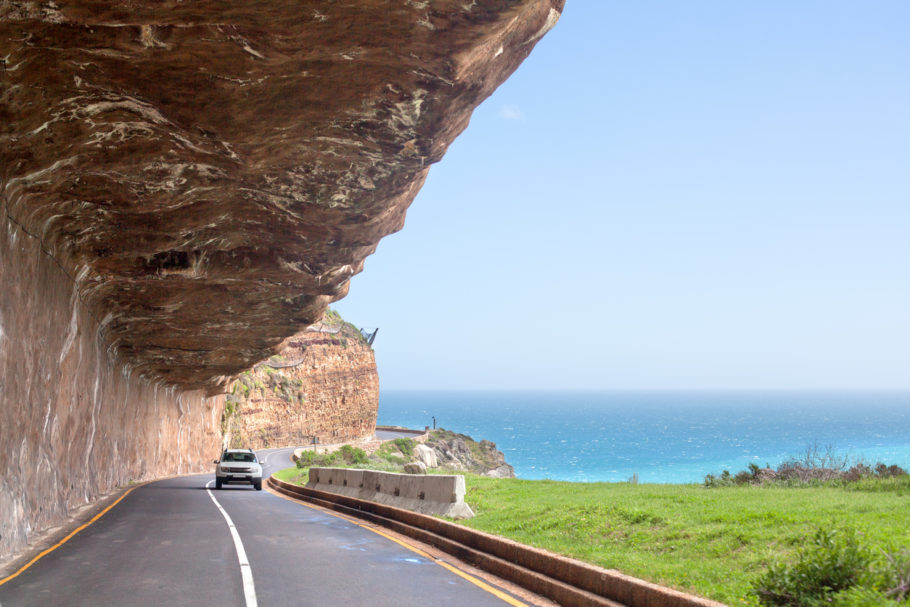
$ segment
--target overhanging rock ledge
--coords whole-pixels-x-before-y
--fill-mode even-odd
[[[133,376],[187,390],[222,391],[229,377],[272,354],[283,340],[318,319],[327,304],[345,295],[349,282],[382,237],[401,228],[407,208],[433,164],[468,123],[472,110],[512,73],[559,16],[565,0],[406,0],[215,2],[62,0],[42,2],[0,0],[0,217],[38,245],[75,285],[75,294],[95,323],[103,349]]]

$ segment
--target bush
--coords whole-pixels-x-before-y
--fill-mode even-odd
[[[861,545],[855,532],[819,529],[809,544],[798,550],[796,564],[776,564],[756,581],[753,591],[763,605],[785,607],[814,607],[823,603],[829,604],[839,592],[867,585],[872,557],[869,551]]]
[[[341,456],[346,464],[362,464],[368,462],[368,457],[366,453],[363,449],[353,447],[350,445],[345,445],[341,447],[340,452]]]
[[[891,599],[898,601],[905,601],[910,598],[910,550],[905,548],[900,550],[892,549],[884,553],[883,565],[880,575],[880,587],[884,589],[884,594]]]
[[[313,466],[318,456],[314,451],[308,451],[304,450],[301,453],[296,462],[297,468],[308,468]]]
[[[414,448],[417,444],[414,440],[406,438],[398,438],[391,441],[388,441],[382,444],[375,454],[379,458],[390,464],[399,466],[409,462],[412,458]]]
[[[875,475],[881,478],[889,478],[909,475],[908,472],[899,466],[895,465],[888,466],[883,463],[878,463],[875,467]]]
[[[775,471],[768,466],[762,468],[751,462],[747,469],[732,475],[726,470],[718,477],[712,474],[706,475],[704,485],[709,488],[728,486],[734,484],[740,485],[749,484],[758,485],[768,483],[786,486],[800,486],[824,484],[832,484],[859,483],[867,479],[908,479],[908,472],[899,466],[886,464],[879,462],[873,467],[860,460],[851,465],[849,457],[837,454],[832,445],[822,448],[815,444],[808,447],[802,456],[789,458],[778,465]]]
[[[416,443],[413,439],[405,438],[397,438],[392,442],[402,454],[407,456],[411,456],[416,445]]]
[[[849,589],[835,594],[826,605],[830,605],[830,607],[900,607],[901,604],[897,601],[891,599],[885,594],[878,590],[861,587],[854,587]]]

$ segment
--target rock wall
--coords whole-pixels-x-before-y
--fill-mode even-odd
[[[54,0],[0,0],[0,189],[7,198],[8,214],[35,235],[77,284],[80,298],[103,325],[103,342],[139,376],[222,394],[234,375],[273,354],[284,340],[316,321],[330,302],[340,299],[382,237],[402,228],[406,211],[433,165],[467,124],[474,108],[514,71],[557,20],[565,0],[399,0],[208,2],[169,0]]]
[[[220,445],[219,421],[224,397],[206,398],[202,391],[183,392],[137,378],[128,367],[113,364],[98,337],[98,324],[79,300],[72,281],[42,249],[39,242],[8,219],[5,204],[0,196],[0,562],[24,547],[32,534],[64,522],[72,511],[133,480],[142,480],[205,469],[205,463],[217,455]]]
[[[468,124],[473,109],[515,70],[558,19],[565,0],[453,0],[388,2],[383,0],[222,3],[138,0],[33,2],[29,0],[0,0],[0,465],[0,557],[23,545],[31,533],[63,520],[70,510],[129,480],[192,471],[220,447],[221,400],[205,397],[225,392],[236,373],[275,353],[284,340],[317,320],[330,302],[340,299],[382,237],[398,230],[430,167]],[[332,383],[329,369],[313,372],[327,395],[341,389],[341,402],[308,392],[305,417],[295,432],[335,439],[367,429],[375,420],[353,390]]]
[[[277,446],[310,444],[314,435],[323,444],[354,441],[370,438],[374,433],[378,407],[379,385],[374,353],[356,329],[343,324],[336,333],[314,330],[305,331],[287,340],[279,355],[241,375],[227,398],[223,423],[226,444],[232,446],[258,448]]]

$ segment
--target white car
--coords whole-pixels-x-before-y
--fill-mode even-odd
[[[223,484],[230,483],[251,483],[256,490],[262,490],[262,464],[251,449],[228,449],[223,452],[220,460],[213,460],[216,465],[215,476],[215,489],[221,489]]]

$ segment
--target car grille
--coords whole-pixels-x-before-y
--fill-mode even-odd
[[[228,468],[224,471],[234,473],[246,473],[250,472],[250,468],[248,467],[244,467],[242,468]]]

